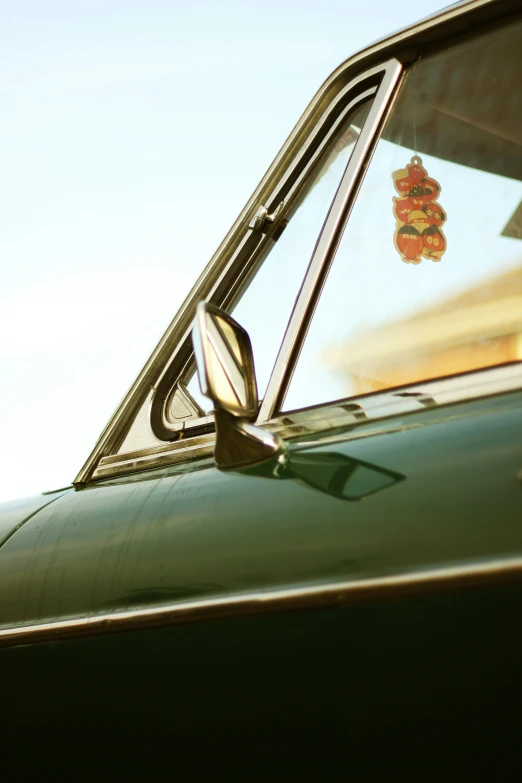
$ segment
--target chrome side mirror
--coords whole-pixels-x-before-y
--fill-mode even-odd
[[[284,451],[284,443],[277,437],[249,422],[256,417],[258,406],[257,387],[251,343],[247,332],[230,316],[209,303],[201,302],[197,308],[195,324],[192,333],[192,337],[201,392],[213,401],[216,429],[215,461],[218,468],[225,469],[244,467],[273,457]]]

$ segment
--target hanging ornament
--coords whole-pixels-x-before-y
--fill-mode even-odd
[[[392,173],[395,188],[399,195],[393,197],[393,211],[396,221],[396,227],[394,235],[394,245],[405,263],[420,264],[423,258],[439,261],[446,249],[446,239],[441,228],[447,217],[437,200],[441,191],[439,183],[428,175],[419,156],[414,155],[405,169],[400,169]]]

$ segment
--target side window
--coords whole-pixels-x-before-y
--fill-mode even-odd
[[[348,116],[341,124],[326,153],[319,159],[306,184],[297,195],[289,212],[284,215],[281,226],[284,230],[271,241],[270,246],[256,266],[255,275],[233,306],[227,308],[248,332],[251,339],[255,357],[259,396],[262,398],[289,318],[320,230],[367,115],[371,102],[367,100]],[[204,410],[210,406],[209,401],[201,395],[195,373],[187,386],[190,394]]]
[[[301,353],[283,407],[285,411],[522,359],[522,86],[522,26],[518,24],[488,34],[415,64],[410,70],[374,154],[340,244]]]

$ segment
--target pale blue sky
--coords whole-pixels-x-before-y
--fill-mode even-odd
[[[1,363],[0,450],[0,500],[67,485],[86,459],[100,432],[191,287],[320,84],[341,61],[375,39],[437,10],[447,3],[429,2],[423,4],[343,1],[179,2],[116,0],[0,2],[0,216],[0,359]]]

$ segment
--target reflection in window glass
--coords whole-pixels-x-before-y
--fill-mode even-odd
[[[340,245],[308,335],[283,407],[288,410],[522,359],[522,95],[519,84],[522,61],[522,29],[519,25],[494,33],[417,64],[412,69],[374,155]],[[429,175],[403,198],[412,203],[403,228],[413,261],[415,242],[428,249],[428,238],[438,236],[433,212],[446,221],[440,227],[448,245],[440,258],[423,257],[420,263],[404,263],[393,240],[396,227],[392,198],[397,195],[391,173],[405,169],[416,154]],[[440,194],[429,178],[441,184]]]
[[[295,207],[289,223],[240,300],[232,311],[233,317],[246,329],[252,342],[258,386],[259,397],[263,397],[275,359],[317,239],[369,108],[368,103],[357,110],[341,128],[336,142],[322,162],[312,181]],[[209,407],[209,401],[201,395],[195,375],[187,386],[191,394],[206,411]]]

